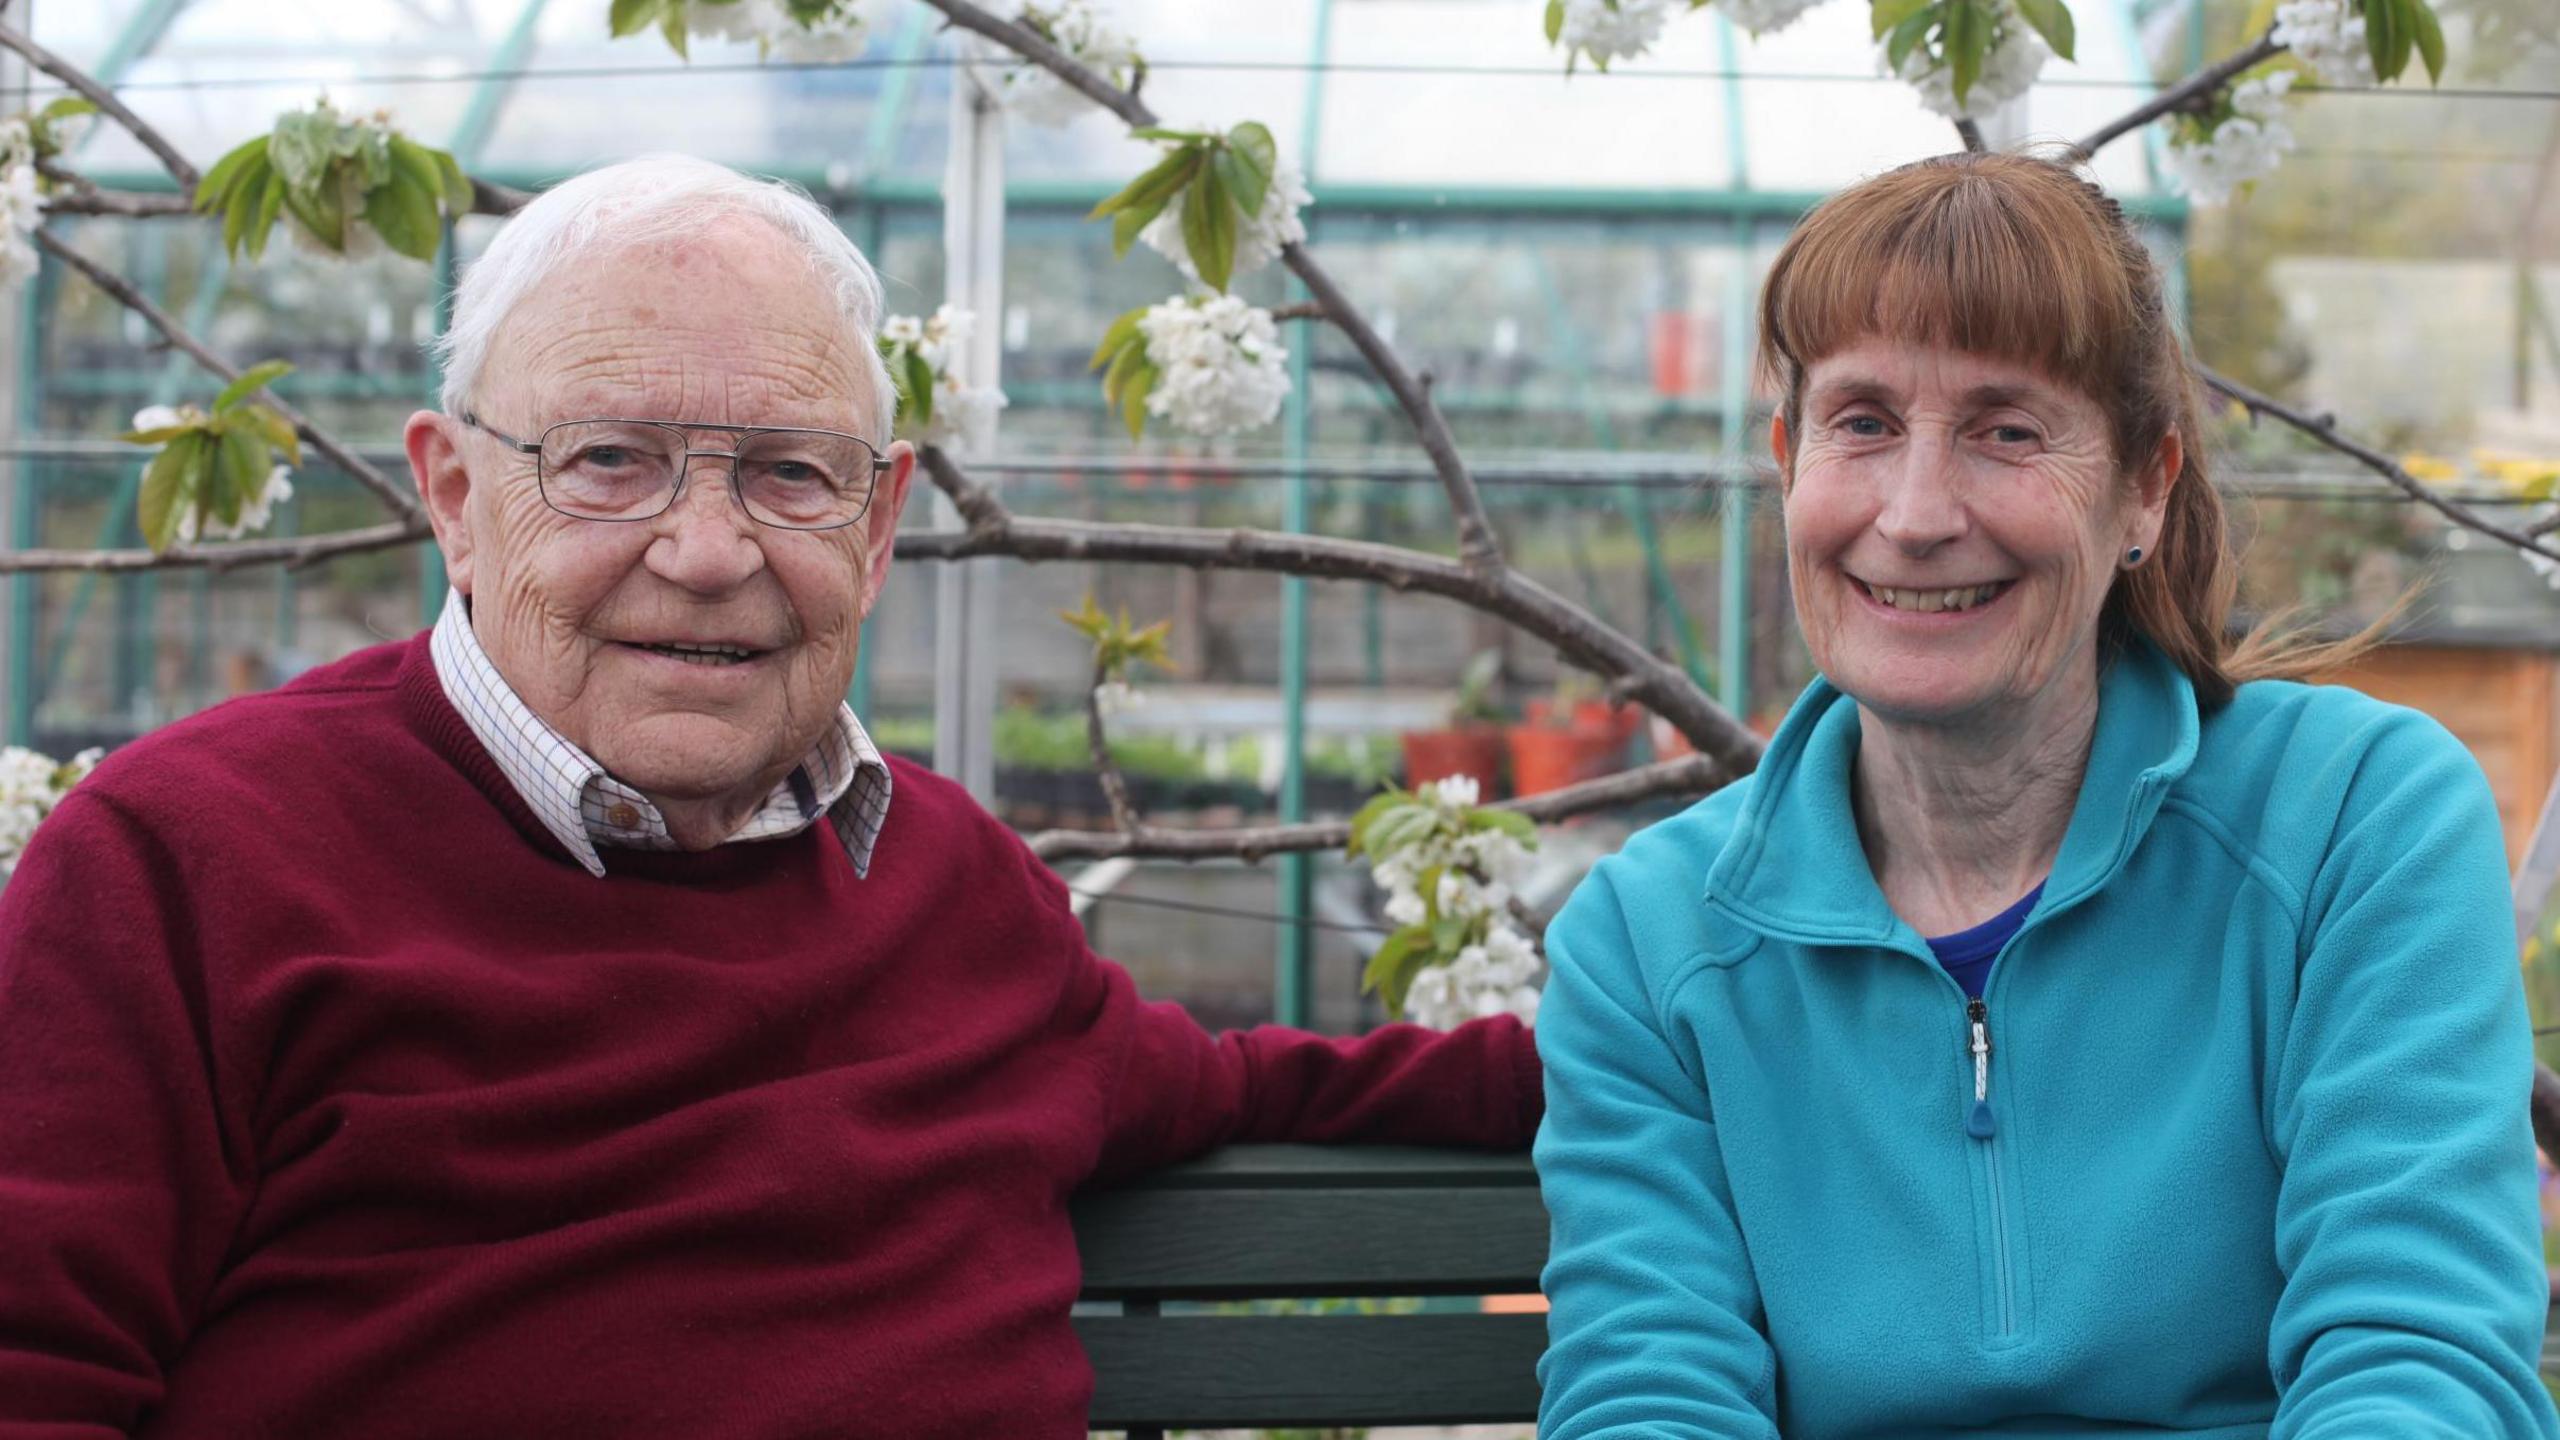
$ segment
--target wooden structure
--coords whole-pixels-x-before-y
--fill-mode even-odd
[[[2560,654],[2536,646],[2394,642],[2328,677],[2386,701],[2415,708],[2437,719],[2465,743],[2486,772],[2496,798],[2511,869],[2520,858],[2560,762]]]
[[[1493,1297],[1535,1292],[1547,1252],[1548,1226],[1528,1156],[1392,1147],[1241,1146],[1074,1201],[1073,1218],[1084,1266],[1084,1300],[1075,1324],[1097,1379],[1089,1427],[1158,1440],[1165,1428],[1442,1424],[1535,1420],[1539,1393],[1534,1369],[1546,1342],[1543,1314],[1487,1312],[1478,1305],[1426,1307],[1425,1313],[1275,1313],[1242,1302],[1282,1299],[1372,1300],[1402,1297]]]

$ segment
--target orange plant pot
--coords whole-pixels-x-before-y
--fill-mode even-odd
[[[1488,725],[1406,733],[1402,735],[1406,786],[1414,787],[1444,778],[1463,775],[1476,778],[1482,800],[1496,799],[1506,750],[1503,730]]]
[[[1623,749],[1623,737],[1610,730],[1521,726],[1508,731],[1514,793],[1523,796],[1543,793],[1612,772]]]

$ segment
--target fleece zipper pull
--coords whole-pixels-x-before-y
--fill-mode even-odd
[[[1970,1023],[1970,1052],[1974,1071],[1974,1100],[1965,1125],[1967,1135],[1978,1140],[1989,1140],[1996,1134],[1992,1114],[1988,1101],[1988,1065],[1991,1049],[1987,1020],[1987,1006],[1981,998],[1975,997],[1968,1000],[1967,1012]]]

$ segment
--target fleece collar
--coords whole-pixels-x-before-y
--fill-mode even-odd
[[[1817,678],[1796,702],[1762,757],[1746,807],[1709,873],[1706,899],[1750,927],[1778,939],[1813,945],[1888,946],[1928,956],[1924,941],[1891,911],[1874,878],[1856,829],[1850,786],[1861,731],[1857,705],[1825,679]],[[2146,832],[2164,796],[2195,760],[2200,724],[2194,688],[2181,671],[2147,643],[2137,642],[2103,661],[2098,717],[2086,771],[2053,872],[2027,924],[2070,907],[2102,888],[2124,865]]]

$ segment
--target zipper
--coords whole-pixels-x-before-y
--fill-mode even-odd
[[[1973,1068],[1974,1102],[1964,1123],[1967,1136],[1979,1144],[1989,1193],[1998,1311],[1998,1334],[2004,1338],[2015,1333],[2015,1308],[2012,1263],[1995,1122],[1988,1098],[1991,1040],[1985,1000],[1969,996],[1966,1010],[1969,1026],[1967,1053]]]

